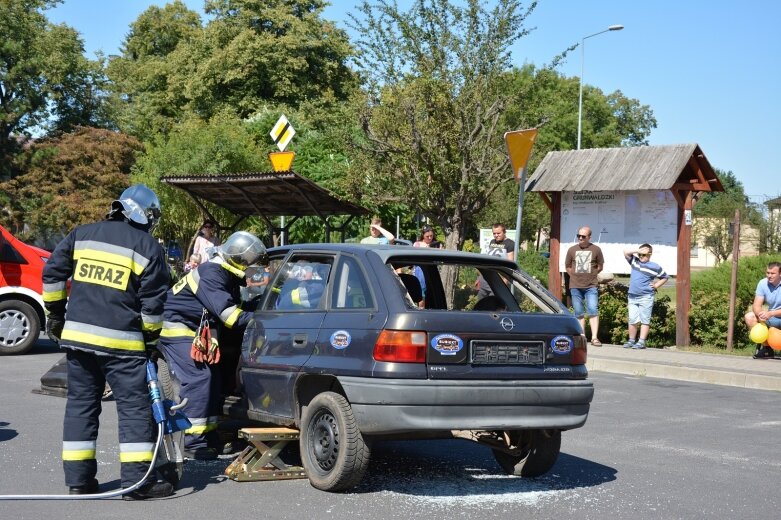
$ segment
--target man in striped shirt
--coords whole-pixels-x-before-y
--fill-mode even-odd
[[[666,283],[668,276],[661,266],[650,261],[653,249],[651,245],[645,243],[637,248],[624,248],[624,255],[631,267],[630,281],[628,293],[628,341],[624,344],[624,348],[642,349],[646,348],[646,342],[650,329],[650,325],[655,294],[657,289]],[[637,340],[638,326],[640,322],[639,338]]]

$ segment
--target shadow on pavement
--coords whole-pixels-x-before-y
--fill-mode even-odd
[[[354,491],[358,493],[385,491],[414,496],[441,497],[497,496],[520,493],[556,491],[596,486],[616,479],[617,469],[564,453],[560,454],[556,464],[550,472],[538,478],[528,479],[506,475],[497,464],[489,448],[466,441],[455,440],[439,441],[379,442],[374,444],[369,468],[363,480]]]

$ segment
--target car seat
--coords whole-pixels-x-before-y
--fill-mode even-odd
[[[423,299],[423,295],[421,286],[419,281],[414,275],[403,273],[399,273],[398,275],[408,292],[413,302],[417,304]]]

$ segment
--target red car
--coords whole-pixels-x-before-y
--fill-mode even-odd
[[[8,230],[0,225],[0,355],[21,354],[30,350],[37,340],[45,322],[44,306],[41,294],[42,290],[42,270],[51,253],[44,250],[24,243],[15,238]]]

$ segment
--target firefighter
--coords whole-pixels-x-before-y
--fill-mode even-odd
[[[121,486],[127,488],[143,480],[152,460],[155,435],[146,380],[147,347],[154,344],[161,330],[163,307],[170,277],[162,249],[150,233],[160,216],[160,203],[155,193],[144,185],[136,185],[127,189],[111,205],[105,220],[77,227],[57,245],[43,271],[43,297],[48,314],[46,333],[66,350],[67,368],[67,399],[64,421],[62,454],[66,485],[70,494],[92,494],[98,492],[96,449],[102,395],[107,381],[112,390],[118,415]],[[123,495],[123,499],[140,500],[172,495],[173,485],[158,479],[154,473],[139,489]],[[71,277],[69,297],[65,286]]]
[[[187,403],[182,410],[193,425],[185,431],[184,454],[186,458],[198,460],[215,460],[221,451],[217,428],[217,420],[222,408],[220,371],[217,366],[219,359],[219,345],[215,334],[220,323],[227,328],[244,327],[252,318],[252,313],[241,309],[240,289],[245,283],[245,271],[249,266],[268,263],[267,251],[259,238],[247,232],[240,231],[231,235],[209,260],[188,273],[168,292],[165,306],[164,319],[159,348],[165,357],[174,380],[179,386],[181,399],[187,398]]]

